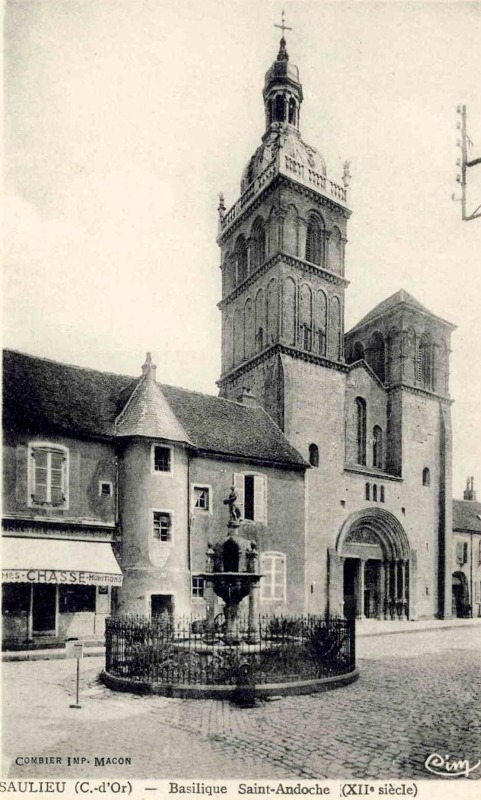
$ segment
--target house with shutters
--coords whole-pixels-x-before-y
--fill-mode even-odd
[[[454,617],[481,617],[481,503],[477,501],[473,477],[468,477],[462,500],[453,499],[453,525],[452,558],[453,569],[452,580],[452,611]]]
[[[150,354],[138,379],[89,370],[5,350],[3,368],[4,384],[3,615],[3,634],[7,643],[28,639],[42,641],[103,635],[105,616],[113,611],[152,616],[166,611],[182,615],[205,609],[203,577],[207,546],[226,537],[229,512],[224,502],[234,485],[243,519],[243,530],[258,546],[262,571],[261,606],[263,611],[286,609],[302,612],[305,602],[304,560],[305,472],[309,465],[247,390],[235,402],[158,383]]]

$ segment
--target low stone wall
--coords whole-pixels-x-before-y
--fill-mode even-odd
[[[233,699],[238,689],[238,685],[198,685],[164,684],[152,682],[134,680],[115,676],[103,670],[100,676],[101,680],[110,688],[117,691],[130,692],[137,694],[154,694],[166,697],[188,699],[209,699],[228,700]],[[264,699],[279,695],[284,696],[308,694],[332,690],[354,682],[359,678],[359,670],[356,668],[347,674],[302,681],[254,685],[254,694],[257,699]]]

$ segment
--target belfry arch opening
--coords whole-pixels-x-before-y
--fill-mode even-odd
[[[339,560],[338,577],[343,614],[355,613],[358,618],[397,619],[409,619],[412,614],[410,603],[410,585],[413,580],[413,554],[410,548],[407,536],[402,526],[393,514],[383,509],[371,509],[355,513],[345,522],[339,534],[336,546],[336,555]]]

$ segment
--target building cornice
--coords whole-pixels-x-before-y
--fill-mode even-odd
[[[351,464],[346,463],[344,466],[344,472],[352,473],[361,476],[375,478],[380,481],[385,481],[402,482],[404,478],[380,470],[363,465]]]
[[[275,266],[280,263],[286,264],[305,273],[322,277],[325,281],[344,288],[348,286],[350,282],[347,279],[320,266],[281,251],[268,258],[262,266],[258,268],[252,273],[228,295],[218,303],[218,308],[222,310],[229,305],[241,294],[261,277],[271,270]]]
[[[297,348],[280,343],[275,343],[260,353],[242,363],[224,375],[216,382],[220,389],[228,385],[238,378],[257,366],[264,361],[266,361],[279,354],[284,354],[307,363],[311,363],[345,373],[349,372],[349,366],[343,362],[334,361],[311,352],[301,350]]]
[[[399,382],[386,388],[388,392],[391,393],[404,390],[410,393],[444,403],[446,405],[451,406],[454,402],[454,400],[448,397],[420,387],[413,386],[404,382]]]
[[[348,219],[352,213],[349,208],[338,204],[332,199],[303,184],[299,183],[292,177],[276,172],[262,188],[253,197],[249,199],[250,186],[246,191],[227,212],[226,218],[232,214],[232,220],[226,223],[217,238],[217,244],[222,245],[242,223],[247,212],[251,212],[257,209],[268,196],[279,186],[285,185],[290,187],[301,196],[308,197],[320,205],[339,215]],[[237,212],[233,211],[239,203],[240,208]],[[249,198],[244,200],[245,195]]]

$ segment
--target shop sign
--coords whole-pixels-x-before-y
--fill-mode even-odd
[[[2,581],[7,582],[38,583],[56,585],[121,585],[124,576],[120,575],[86,572],[82,571],[40,570],[36,569],[24,570],[13,569],[13,570],[4,569],[2,572]]]

